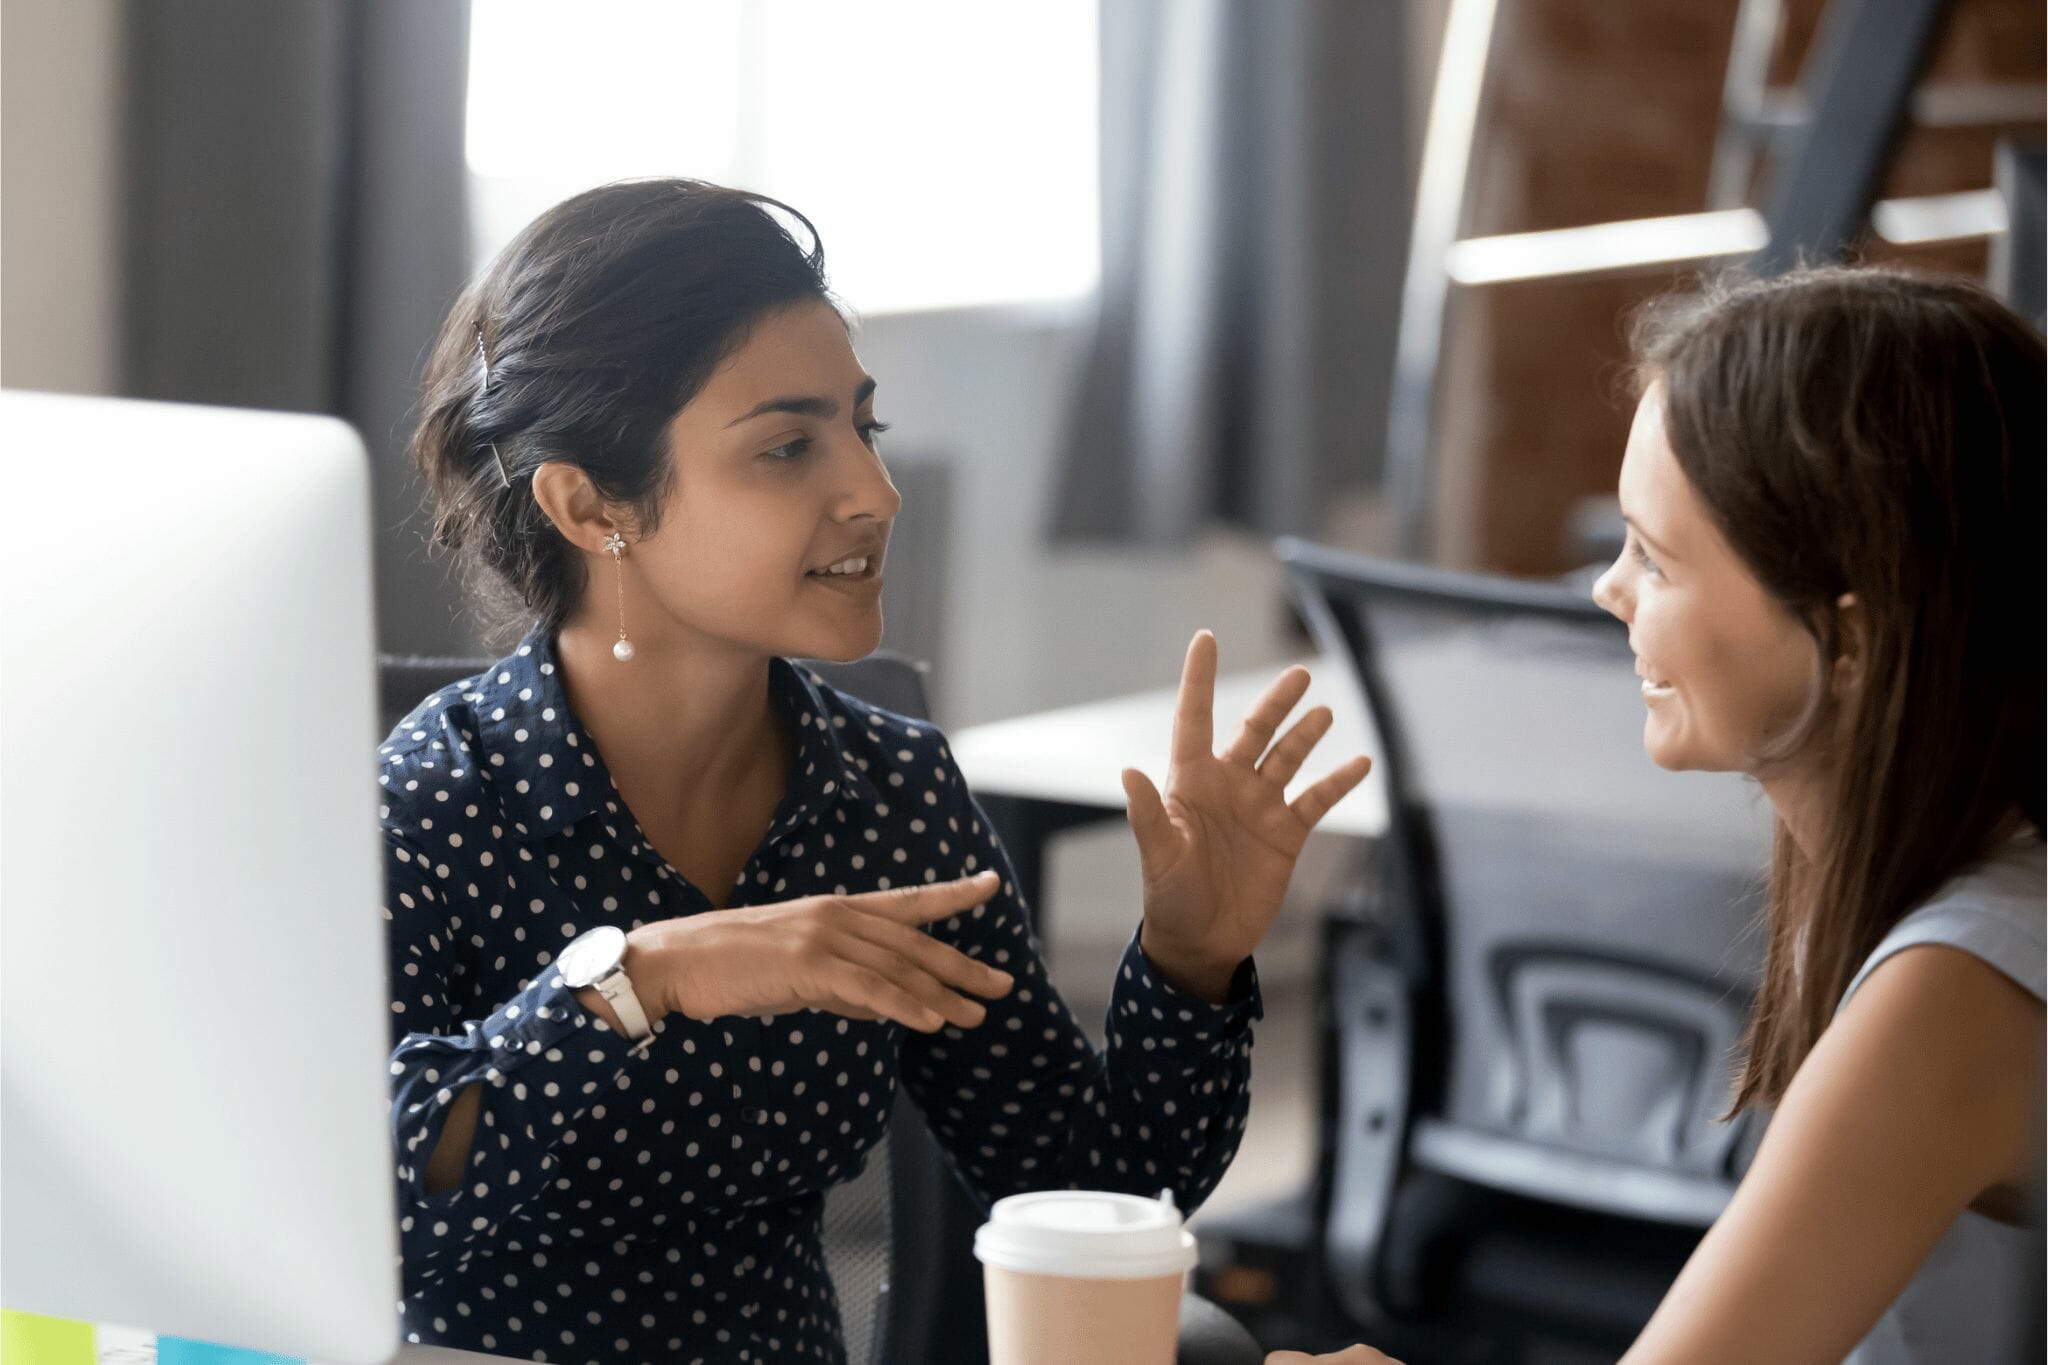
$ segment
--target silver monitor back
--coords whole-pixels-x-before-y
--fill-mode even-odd
[[[396,1349],[397,1256],[388,1140],[383,926],[369,756],[375,745],[368,465],[356,434],[328,418],[10,392],[0,395],[0,459],[11,515],[0,553],[0,1073],[0,1275],[7,1307],[352,1364],[386,1361]]]

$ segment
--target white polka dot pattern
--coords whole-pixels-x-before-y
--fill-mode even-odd
[[[770,690],[799,736],[789,784],[772,826],[727,901],[752,905],[1000,870],[1004,889],[988,905],[930,927],[934,935],[1015,975],[1016,985],[977,1028],[930,1035],[819,1013],[661,1021],[644,1057],[578,1005],[550,964],[579,931],[710,911],[712,902],[651,848],[569,708],[547,637],[536,630],[511,658],[422,702],[379,751],[391,972],[393,1109],[408,1338],[548,1361],[844,1361],[838,1313],[819,1240],[824,1190],[857,1174],[886,1124],[898,1081],[909,1088],[953,1162],[984,1199],[1066,1184],[1152,1194],[1167,1186],[1192,1210],[1220,1180],[1242,1134],[1257,983],[1248,960],[1222,1007],[1179,995],[1156,976],[1132,939],[1119,969],[1100,1055],[1049,983],[1004,853],[933,726],[872,709],[777,659]],[[462,1181],[429,1196],[422,1175],[456,1094],[481,1085],[477,1127]]]

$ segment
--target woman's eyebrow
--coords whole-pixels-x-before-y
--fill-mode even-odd
[[[1673,558],[1667,547],[1646,531],[1641,524],[1624,511],[1621,519],[1635,532],[1637,536],[1664,557]]]
[[[728,424],[728,428],[770,413],[787,413],[829,420],[837,416],[840,407],[833,399],[809,395],[788,395],[765,400]],[[864,377],[853,393],[853,406],[857,408],[873,394],[878,383],[873,377]]]

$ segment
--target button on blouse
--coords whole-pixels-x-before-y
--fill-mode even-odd
[[[887,1124],[897,1084],[906,1086],[957,1170],[982,1200],[1061,1185],[1153,1194],[1170,1187],[1183,1210],[1200,1205],[1234,1156],[1245,1118],[1252,1022],[1261,1015],[1255,973],[1247,960],[1223,1006],[1178,994],[1153,971],[1133,937],[1116,972],[1104,1051],[1097,1053],[1051,984],[1004,852],[935,727],[867,706],[781,659],[770,663],[769,691],[798,739],[784,798],[728,899],[736,907],[946,880],[994,867],[1003,881],[994,899],[927,932],[1016,978],[979,1027],[929,1034],[812,1010],[770,1017],[665,1018],[641,1051],[582,1009],[552,964],[583,930],[711,912],[712,902],[651,847],[569,708],[549,637],[538,629],[498,665],[425,699],[380,749],[380,817],[387,858],[395,1160],[399,1190],[405,1338],[549,1361],[844,1361],[838,1310],[819,1240],[824,1192],[857,1174]],[[430,1195],[423,1174],[456,1096],[480,1086],[476,1131],[461,1180]]]

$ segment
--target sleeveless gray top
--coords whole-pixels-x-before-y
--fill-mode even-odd
[[[2043,1232],[2038,1188],[2029,1202],[2034,1225],[2018,1228],[1965,1209],[1894,1303],[1844,1362],[1848,1365],[1994,1365],[2042,1360]],[[1877,965],[1903,949],[1924,944],[1947,944],[1979,958],[2040,999],[2044,998],[2044,844],[2029,836],[2012,839],[1988,859],[1954,878],[1926,903],[1903,918],[1867,959],[1843,996],[1844,1004]]]

